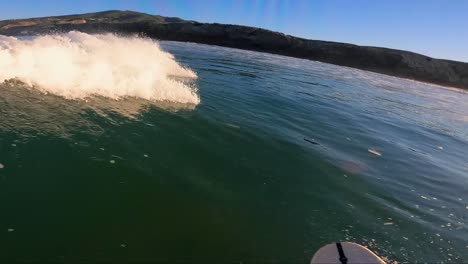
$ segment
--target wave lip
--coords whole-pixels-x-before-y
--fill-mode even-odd
[[[12,79],[16,79],[41,92],[54,94],[69,99],[81,99],[95,95],[103,96],[117,100],[126,97],[134,97],[154,101],[167,101],[181,103],[199,104],[200,100],[196,88],[184,80],[198,78],[195,72],[177,63],[173,55],[162,50],[157,42],[147,38],[135,37],[124,37],[111,34],[102,34],[92,35],[74,31],[62,34],[40,36],[28,39],[20,39],[13,37],[0,36],[0,83]]]

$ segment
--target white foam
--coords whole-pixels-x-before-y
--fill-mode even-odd
[[[111,34],[105,34],[91,35],[84,33],[73,31],[63,34],[42,36],[26,39],[20,39],[13,37],[0,36],[0,82],[12,79],[17,79],[36,89],[46,93],[50,93],[70,99],[81,99],[95,95],[118,99],[125,97],[134,97],[157,101],[169,101],[173,102],[198,104],[200,100],[196,89],[179,79],[198,77],[193,71],[180,65],[175,61],[174,56],[161,50],[157,42],[147,38],[133,37],[123,37]]]

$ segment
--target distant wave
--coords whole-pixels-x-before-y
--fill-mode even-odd
[[[79,32],[74,31],[64,34],[48,35],[25,39],[20,39],[13,37],[0,36],[0,83],[12,79],[16,79],[41,92],[54,94],[70,99],[81,99],[95,95],[116,99],[120,99],[124,97],[133,97],[156,101],[167,101],[181,103],[199,104],[200,100],[196,88],[184,80],[197,78],[196,74],[191,70],[178,64],[170,53],[162,51],[156,42],[148,38],[132,37],[123,37],[110,34],[91,35]]]

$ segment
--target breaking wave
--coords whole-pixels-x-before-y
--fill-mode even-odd
[[[196,89],[188,80],[197,78],[195,72],[177,63],[173,55],[162,50],[157,42],[147,38],[135,37],[124,37],[111,34],[102,34],[94,35],[73,31],[68,33],[53,35],[48,35],[25,39],[4,36],[0,35],[0,82],[4,82],[12,79],[21,81],[30,87],[45,93],[50,93],[70,99],[81,99],[95,95],[116,99],[127,97],[133,97],[156,101],[167,101],[181,103],[198,104],[200,100]]]

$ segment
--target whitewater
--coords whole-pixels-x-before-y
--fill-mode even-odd
[[[0,83],[10,80],[17,80],[24,83],[32,89],[64,97],[68,99],[83,99],[93,96],[102,96],[117,100],[127,97],[132,97],[155,101],[166,101],[179,103],[198,104],[200,100],[195,86],[192,81],[197,78],[196,73],[190,69],[179,64],[171,54],[162,50],[157,42],[151,39],[134,36],[130,37],[125,37],[112,34],[102,34],[92,35],[74,31],[67,33],[41,36],[20,39],[15,37],[0,36]]]

